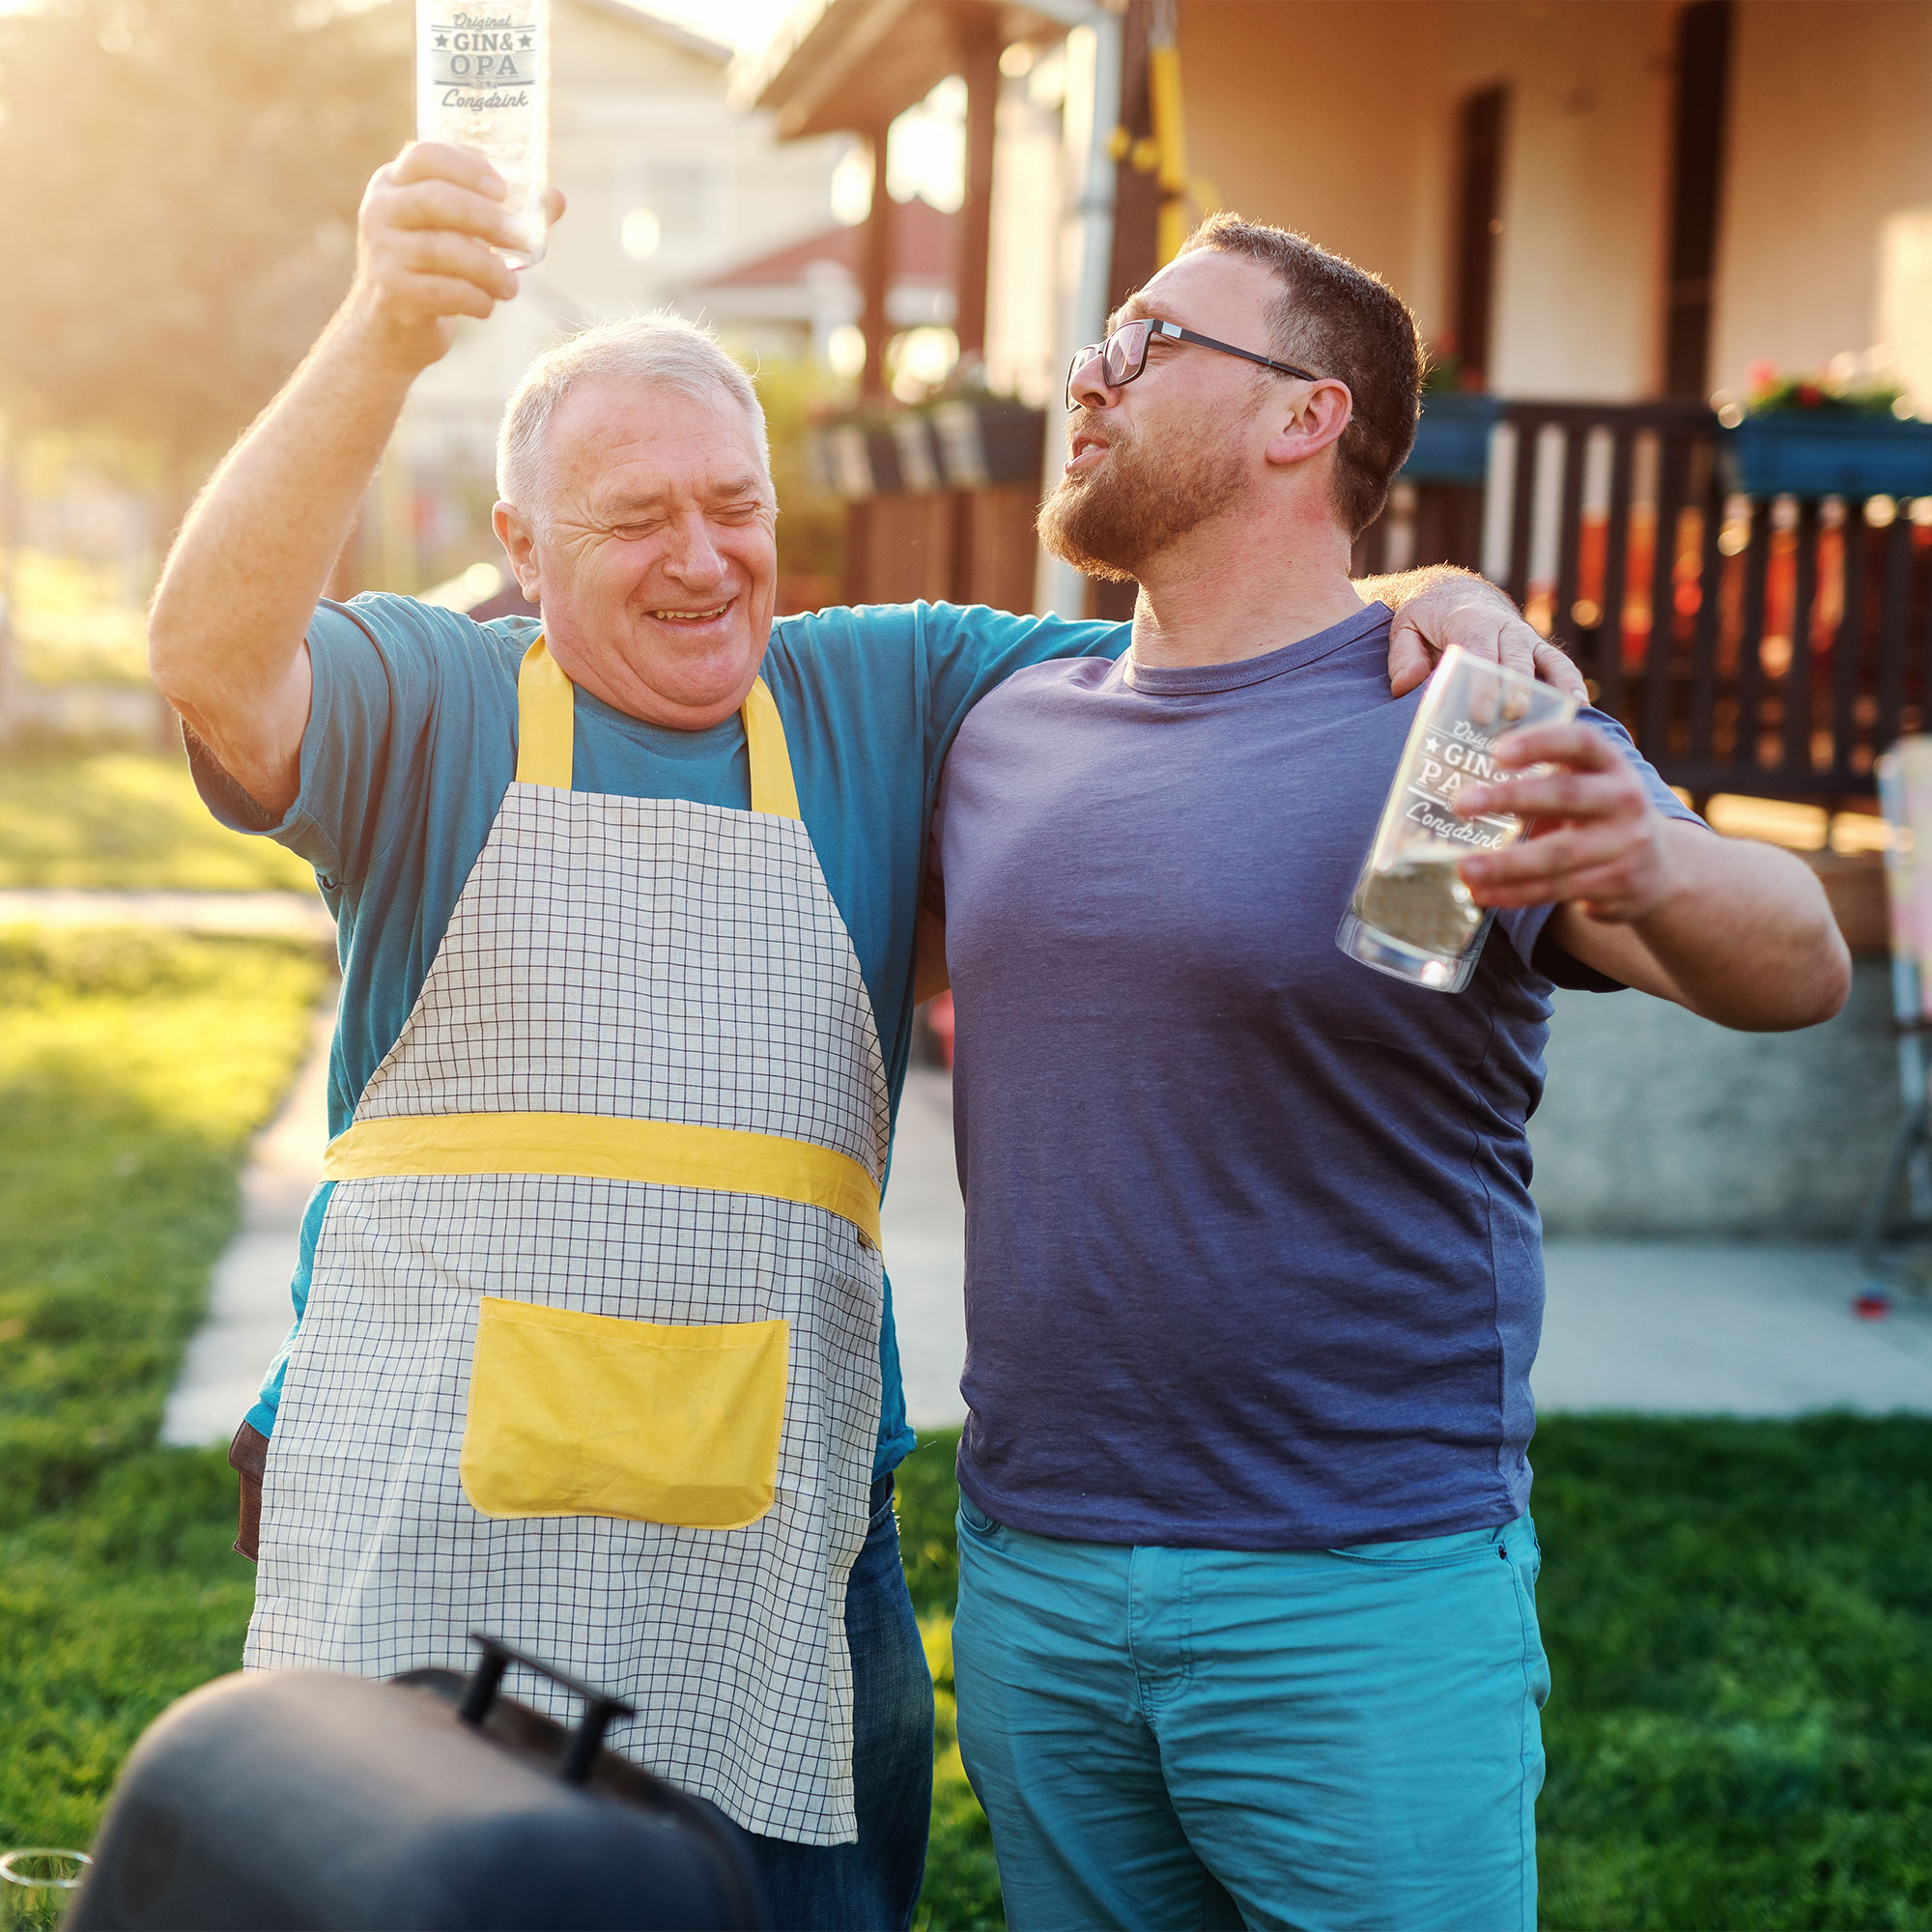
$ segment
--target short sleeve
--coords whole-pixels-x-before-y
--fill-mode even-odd
[[[1554,903],[1503,911],[1496,920],[1524,967],[1537,976],[1564,988],[1599,992],[1627,990],[1623,983],[1577,959],[1545,931],[1555,909]],[[1701,825],[1705,822],[1680,800],[1637,750],[1625,727],[1612,717],[1593,707],[1584,707],[1577,713],[1578,721],[1592,725],[1615,742],[1636,768],[1657,810],[1663,816]]]
[[[306,634],[312,671],[311,706],[301,744],[298,797],[279,820],[273,819],[217,764],[206,747],[187,733],[189,760],[198,791],[215,818],[235,830],[272,838],[311,864],[327,889],[360,878],[367,869],[388,792],[422,736],[434,709],[438,633],[446,624],[469,626],[469,619],[397,596],[365,594],[348,603],[319,603]]]
[[[1130,625],[1009,613],[984,607],[962,607],[942,604],[921,608],[920,639],[923,659],[928,760],[936,767],[973,705],[1014,672],[1033,665],[1072,657],[1119,658],[1132,640]]]

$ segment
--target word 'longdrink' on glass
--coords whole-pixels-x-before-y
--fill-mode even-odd
[[[478,149],[508,184],[507,207],[524,242],[519,247],[500,251],[514,267],[529,266],[544,257],[547,236],[544,200],[548,183],[551,0],[416,0],[417,138]]]

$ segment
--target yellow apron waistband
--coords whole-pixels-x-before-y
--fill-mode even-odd
[[[879,1243],[879,1189],[860,1161],[823,1146],[762,1133],[596,1115],[513,1112],[377,1118],[356,1123],[328,1144],[322,1168],[325,1181],[394,1177],[490,1174],[565,1175],[764,1196],[821,1208],[849,1221],[875,1248]]]

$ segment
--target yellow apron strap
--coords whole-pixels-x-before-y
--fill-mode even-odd
[[[741,710],[747,742],[751,778],[751,810],[794,820],[802,818],[782,724],[773,698],[762,678],[755,679]]]
[[[518,680],[519,725],[516,781],[569,790],[572,783],[574,741],[574,686],[548,651],[541,634],[525,654]],[[767,686],[760,677],[754,681],[741,709],[751,773],[751,810],[797,820],[802,817],[781,720]]]
[[[574,741],[574,686],[548,651],[541,633],[522,660],[518,682],[518,749],[516,781],[568,790],[572,786]]]

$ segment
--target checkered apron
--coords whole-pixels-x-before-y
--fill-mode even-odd
[[[470,1630],[490,1631],[639,1707],[612,1744],[644,1767],[710,1799],[747,1830],[810,1845],[854,1840],[851,1668],[842,1623],[848,1575],[864,1541],[880,1396],[877,1202],[888,1149],[889,1105],[869,995],[798,810],[778,713],[760,681],[743,713],[753,774],[752,810],[570,791],[571,687],[538,639],[521,672],[519,766],[413,1010],[324,1167],[335,1179],[268,1459],[249,1667],[315,1667],[382,1677],[423,1665],[468,1667]],[[588,1513],[483,1514],[466,1492],[466,1432],[506,1420],[473,1411],[470,1374],[484,1301],[539,1323],[630,1336],[637,1324],[784,1323],[769,1507],[744,1527],[695,1527]],[[568,1695],[521,1672],[518,1694],[566,1719]],[[573,1389],[552,1394],[567,1429]]]

